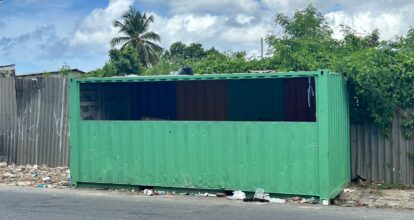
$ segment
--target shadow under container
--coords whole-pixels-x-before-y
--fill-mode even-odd
[[[247,73],[181,76],[153,76],[70,79],[70,163],[72,183],[77,186],[100,185],[146,186],[195,190],[240,190],[253,193],[259,187],[270,193],[291,195],[314,196],[326,201],[337,196],[350,181],[349,107],[346,84],[342,76],[325,70],[310,72],[298,72],[251,74]]]

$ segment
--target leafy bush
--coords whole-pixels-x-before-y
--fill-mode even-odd
[[[109,54],[110,59],[103,67],[89,73],[88,76],[103,77],[122,75],[135,74],[141,74],[140,58],[136,50],[132,47],[129,46],[121,50],[115,49],[110,49]]]

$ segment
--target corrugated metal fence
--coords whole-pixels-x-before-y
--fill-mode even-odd
[[[392,125],[392,130],[388,137],[382,135],[381,130],[374,126],[368,124],[362,125],[351,125],[351,146],[352,168],[352,174],[355,178],[358,175],[362,177],[376,181],[382,181],[390,183],[414,184],[414,138],[408,139],[407,140],[401,127],[402,119],[402,114],[400,110],[395,116]]]
[[[69,135],[68,116],[68,78],[58,78],[8,79],[2,78],[0,81],[0,114],[1,118],[0,123],[0,159],[13,163],[20,164],[45,164],[51,166],[63,166],[68,165],[69,157],[69,143],[68,139]]]
[[[69,162],[69,139],[67,87],[68,78],[48,78],[26,79],[0,78],[0,161],[6,161],[19,164],[46,164],[50,166],[67,166]],[[360,176],[377,181],[384,181],[392,183],[414,184],[414,139],[407,140],[404,136],[401,127],[401,116],[399,112],[394,119],[391,133],[388,137],[384,137],[378,128],[371,125],[351,125],[351,134],[352,176]]]
[[[17,147],[16,138],[17,135],[16,130],[17,125],[16,120],[16,103],[15,82],[14,78],[0,78],[0,161],[8,161],[10,156],[16,153],[12,151]]]

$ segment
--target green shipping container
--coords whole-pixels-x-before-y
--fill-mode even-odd
[[[349,115],[346,84],[342,76],[325,70],[310,72],[298,72],[255,74],[228,74],[181,76],[155,76],[70,79],[70,134],[71,154],[70,163],[72,183],[77,186],[92,184],[114,184],[209,190],[240,190],[253,193],[257,188],[263,188],[266,192],[280,194],[314,196],[324,200],[336,197],[350,181]]]

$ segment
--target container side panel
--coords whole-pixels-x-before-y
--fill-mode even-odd
[[[314,195],[318,196],[318,162],[317,123],[253,122],[214,122],[150,121],[79,121],[79,176],[76,182],[91,183],[124,184],[187,188],[220,189],[254,191],[258,188],[263,188],[268,192],[292,194]]]
[[[78,177],[80,164],[80,156],[79,151],[80,152],[79,148],[81,147],[79,144],[79,135],[78,137],[79,129],[79,123],[81,116],[80,99],[81,101],[80,92],[80,84],[73,79],[70,79],[69,88],[70,92],[69,93],[69,113],[70,133],[69,137],[70,147],[70,170],[71,180],[72,184],[76,184],[79,179]]]
[[[330,187],[332,192],[336,191],[345,184],[349,183],[351,177],[350,170],[350,127],[349,122],[348,99],[346,85],[341,76],[337,75],[330,75],[328,87],[329,91],[329,106],[328,104],[329,112],[329,159]]]
[[[258,79],[254,80],[233,80],[228,82],[229,115],[229,121],[284,121],[285,117],[285,79]]]

